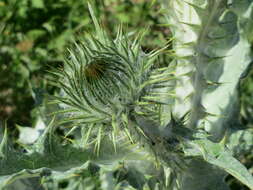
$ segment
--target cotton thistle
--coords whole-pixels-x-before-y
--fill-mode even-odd
[[[243,165],[232,156],[232,151],[236,150],[237,155],[241,147],[232,143],[231,139],[239,141],[243,139],[248,148],[252,146],[252,142],[248,142],[246,136],[252,136],[249,131],[236,129],[232,122],[237,121],[238,111],[238,86],[241,78],[245,76],[252,58],[251,40],[252,28],[252,2],[245,0],[191,0],[187,1],[171,0],[164,0],[164,6],[173,36],[173,53],[169,54],[173,59],[168,67],[159,68],[155,64],[155,57],[164,50],[155,51],[148,54],[143,52],[139,43],[141,35],[131,42],[131,37],[123,34],[121,27],[115,39],[111,40],[101,28],[90,7],[90,11],[97,33],[86,38],[75,44],[70,50],[62,71],[52,69],[51,74],[56,75],[55,83],[61,88],[61,94],[55,98],[60,110],[53,113],[60,116],[55,125],[64,128],[71,127],[66,136],[71,133],[76,134],[72,144],[63,145],[59,143],[58,137],[53,134],[53,121],[36,144],[25,148],[29,153],[21,154],[14,151],[7,142],[7,132],[0,146],[2,171],[11,175],[0,178],[4,187],[16,179],[42,176],[44,187],[56,189],[63,181],[68,181],[69,185],[65,189],[72,189],[73,185],[78,188],[125,189],[166,189],[193,190],[214,189],[225,190],[230,189],[224,180],[228,173],[232,175],[252,189],[252,176]],[[7,155],[13,155],[20,159],[16,162]],[[48,166],[52,169],[46,170],[41,166]],[[71,168],[61,168],[62,164]],[[21,168],[34,169],[20,171]],[[16,165],[19,169],[9,167]],[[13,171],[5,172],[7,168]],[[226,141],[230,143],[225,146]],[[77,167],[71,169],[73,165]],[[40,159],[45,157],[49,159]]]

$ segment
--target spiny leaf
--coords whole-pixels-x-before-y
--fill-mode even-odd
[[[8,138],[7,127],[7,123],[5,120],[4,125],[4,132],[2,140],[1,138],[0,149],[0,158],[2,159],[6,158],[7,154],[6,156],[8,149],[7,151],[8,142]]]

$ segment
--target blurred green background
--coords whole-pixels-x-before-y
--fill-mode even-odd
[[[47,71],[52,67],[60,67],[66,54],[66,50],[74,40],[85,35],[85,32],[94,32],[94,28],[88,10],[86,0],[0,0],[0,121],[7,119],[8,127],[15,129],[15,124],[26,126],[32,126],[38,112],[32,111],[41,104],[40,99],[34,97],[43,97],[43,94],[48,93],[52,94],[57,90],[48,84],[48,75]],[[145,28],[149,28],[148,32],[142,45],[144,51],[148,52],[156,48],[163,47],[170,36],[170,31],[168,27],[164,25],[165,21],[160,3],[155,0],[93,0],[92,3],[96,16],[108,33],[112,36],[116,34],[117,27],[121,22],[127,32],[137,32]],[[253,119],[253,72],[250,72],[248,78],[242,81],[241,93],[242,111],[241,117],[244,127],[252,127]],[[232,179],[228,178],[233,189],[246,189]],[[252,155],[245,155],[243,158],[246,164],[252,165]],[[166,54],[165,56],[160,59],[166,59]]]

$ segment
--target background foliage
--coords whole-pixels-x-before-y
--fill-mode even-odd
[[[11,132],[13,136],[17,136],[18,132],[15,124],[26,126],[32,126],[39,113],[38,109],[41,105],[41,100],[44,94],[48,93],[53,94],[56,89],[49,85],[47,80],[48,76],[47,71],[50,67],[61,67],[66,50],[73,40],[84,35],[84,32],[92,32],[94,29],[89,15],[86,1],[68,0],[1,0],[0,3],[0,120],[8,119],[8,127],[12,129]],[[159,47],[163,47],[170,34],[168,27],[163,25],[164,21],[163,14],[159,3],[154,0],[95,0],[92,2],[97,17],[101,22],[104,28],[112,35],[116,34],[116,28],[121,22],[127,31],[137,32],[145,28],[150,28],[145,38],[143,45],[143,50],[148,52]],[[244,126],[252,127],[253,118],[252,114],[253,110],[253,72],[251,72],[249,77],[243,81],[241,91],[242,113],[242,119]],[[252,155],[243,155],[240,159],[250,168],[252,168]],[[235,182],[233,178],[229,179],[231,186],[235,189],[247,189]],[[167,59],[165,54],[161,59]]]

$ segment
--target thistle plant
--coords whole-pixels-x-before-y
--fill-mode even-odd
[[[246,0],[190,0],[186,1],[164,0],[163,5],[168,24],[173,36],[168,43],[172,43],[173,49],[168,52],[172,60],[161,67],[157,62],[157,55],[167,52],[167,47],[148,53],[142,52],[141,44],[145,31],[133,36],[124,33],[121,26],[114,40],[101,27],[89,4],[89,9],[97,32],[77,41],[70,50],[62,69],[50,71],[54,77],[53,84],[60,88],[60,93],[52,98],[51,104],[55,104],[58,109],[51,113],[54,117],[36,142],[31,145],[23,145],[23,152],[14,149],[8,141],[7,129],[3,133],[0,147],[1,189],[10,189],[22,185],[24,189],[43,187],[47,189],[101,189],[105,190],[120,189],[158,189],[187,190],[230,189],[224,180],[228,173],[253,190],[253,176],[236,158],[242,152],[251,151],[253,135],[251,129],[242,129],[239,120],[239,90],[240,80],[245,77],[252,61],[252,10],[253,2]],[[67,140],[63,142],[55,132],[56,127],[62,129]],[[71,134],[73,139],[67,138]]]

